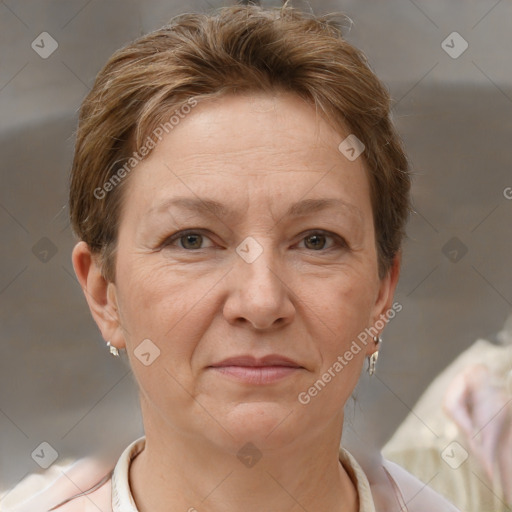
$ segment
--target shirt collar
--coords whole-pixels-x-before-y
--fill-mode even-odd
[[[129,485],[129,469],[131,461],[144,449],[145,443],[145,436],[142,436],[130,444],[122,453],[114,469],[112,477],[112,508],[113,512],[138,512]],[[359,500],[359,512],[375,512],[375,508],[371,493],[370,484],[363,470],[352,455],[344,448],[340,446],[339,457],[340,461],[348,473],[357,489]]]
[[[112,508],[113,512],[138,512],[131,491],[129,484],[129,467],[133,459],[144,449],[145,443],[145,436],[142,436],[130,444],[122,453],[114,469],[112,477]]]

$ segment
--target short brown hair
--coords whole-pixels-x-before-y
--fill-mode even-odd
[[[343,133],[347,128],[365,145],[364,156],[370,184],[380,276],[386,275],[401,245],[410,208],[410,178],[408,161],[399,138],[390,119],[390,94],[372,71],[364,54],[346,41],[334,15],[316,16],[303,13],[285,4],[282,8],[265,9],[254,5],[224,7],[211,14],[185,14],[173,18],[169,24],[136,40],[114,53],[98,75],[93,87],[81,106],[71,178],[69,203],[72,227],[76,235],[87,243],[93,253],[99,255],[104,277],[114,282],[117,235],[127,171],[126,163],[163,121],[193,98],[197,101],[227,94],[258,91],[271,92],[279,90],[292,92],[311,103],[333,127]]]

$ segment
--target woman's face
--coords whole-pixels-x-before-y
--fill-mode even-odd
[[[315,114],[314,108],[290,94],[254,95],[230,96],[197,105],[134,170],[125,189],[125,205],[119,228],[115,284],[109,285],[108,300],[118,320],[100,326],[105,337],[119,347],[126,347],[140,389],[146,427],[153,425],[236,449],[249,441],[262,448],[324,434],[326,430],[341,432],[343,408],[358,379],[365,357],[374,350],[372,339],[337,372],[332,369],[364,329],[370,327],[390,306],[397,276],[379,278],[369,185],[362,158],[350,161],[337,148],[349,133],[338,134]],[[331,380],[306,402],[298,400],[330,368]],[[223,363],[226,359],[239,357],[245,359]]]

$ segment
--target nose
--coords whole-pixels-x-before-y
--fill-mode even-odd
[[[246,246],[241,245],[241,250],[235,261],[235,267],[230,274],[230,290],[223,309],[224,316],[232,324],[248,323],[253,328],[259,330],[267,330],[284,326],[292,321],[295,313],[295,308],[292,300],[293,294],[290,280],[272,249],[268,245],[264,247],[260,238],[257,244]],[[254,260],[244,255],[243,249],[249,248],[253,253],[257,248],[260,253]]]

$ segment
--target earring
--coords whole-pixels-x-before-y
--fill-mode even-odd
[[[368,357],[368,366],[367,371],[370,376],[374,375],[376,368],[377,361],[378,359],[379,347],[382,342],[382,340],[380,336],[376,337],[374,337],[374,341],[377,348],[377,349],[372,355]]]
[[[106,343],[109,348],[111,356],[112,355],[115,357],[119,357],[119,352],[118,348],[112,345],[111,345],[110,341]]]

